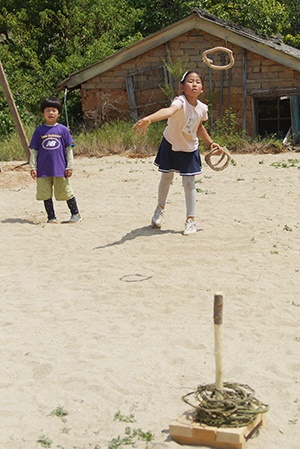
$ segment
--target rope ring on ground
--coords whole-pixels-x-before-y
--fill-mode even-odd
[[[231,156],[229,152],[226,147],[221,147],[221,149],[217,147],[213,147],[205,156],[205,161],[209,167],[215,171],[221,171],[225,169],[229,164],[231,160]],[[216,156],[221,156],[216,160],[217,161],[213,163],[212,158]]]
[[[182,397],[183,401],[194,408],[193,421],[205,425],[217,427],[239,427],[246,426],[254,420],[259,413],[265,413],[269,410],[269,406],[255,398],[253,389],[247,385],[234,383],[224,383],[224,390],[217,390],[215,384],[202,385],[198,386],[196,391],[189,393]],[[215,395],[217,394],[221,395],[221,399]],[[190,397],[192,396],[193,398],[192,403]]]
[[[234,65],[234,59],[232,50],[229,49],[225,47],[215,47],[211,49],[205,50],[202,55],[202,59],[204,63],[205,63],[211,68],[215,70],[226,70],[230,68]],[[218,52],[218,51],[227,53],[229,58],[229,63],[226,65],[222,66],[214,65],[212,60],[207,57],[208,54]]]

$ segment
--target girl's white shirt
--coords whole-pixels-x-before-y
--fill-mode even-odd
[[[208,119],[208,106],[197,99],[197,105],[194,106],[189,103],[184,95],[181,95],[173,99],[172,104],[178,107],[178,111],[169,118],[163,134],[165,138],[172,146],[172,151],[177,151],[192,152],[198,149],[199,141],[197,134],[197,131],[200,123]]]

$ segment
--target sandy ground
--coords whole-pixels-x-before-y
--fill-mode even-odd
[[[17,168],[21,163],[2,163],[0,176],[1,282],[0,327],[1,349],[0,382],[0,447],[4,449],[32,449],[44,447],[71,449],[104,449],[118,446],[117,437],[123,438],[125,426],[132,432],[137,429],[154,433],[153,446],[171,449],[181,447],[169,436],[169,425],[189,408],[180,398],[200,385],[215,382],[213,306],[214,292],[221,292],[224,297],[223,344],[224,381],[247,384],[254,389],[257,398],[270,406],[265,425],[256,437],[246,442],[247,449],[300,449],[300,221],[299,204],[300,153],[287,153],[276,155],[235,155],[231,165],[224,172],[214,172],[207,165],[197,183],[197,235],[186,237],[182,235],[185,216],[184,197],[180,177],[176,176],[170,193],[165,223],[160,231],[148,226],[155,206],[159,174],[150,159],[130,159],[114,156],[98,159],[78,158],[72,183],[83,218],[80,224],[47,225],[42,203],[35,200],[35,183],[30,178],[27,165]],[[55,202],[58,218],[62,222],[69,218],[67,205]],[[136,444],[144,449],[146,443],[142,440]]]

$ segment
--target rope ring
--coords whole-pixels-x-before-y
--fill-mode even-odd
[[[203,52],[202,57],[203,62],[205,63],[211,68],[215,70],[226,70],[230,68],[234,65],[234,59],[232,50],[229,49],[224,47],[214,47],[214,48],[206,50]],[[217,52],[218,51],[219,51],[227,53],[230,61],[227,65],[222,66],[214,65],[212,60],[207,57],[208,54]]]
[[[205,161],[209,167],[215,171],[221,171],[225,169],[229,164],[231,160],[231,156],[229,152],[226,147],[223,147],[219,149],[218,147],[213,147],[205,156]],[[214,156],[220,156],[218,160],[217,161],[213,163],[212,160],[213,155]],[[219,152],[221,149],[221,155]]]
[[[182,397],[183,401],[195,409],[192,415],[192,420],[203,425],[218,427],[241,427],[246,426],[255,420],[256,416],[261,413],[265,413],[269,410],[269,406],[258,400],[254,395],[254,390],[246,384],[228,383],[225,382],[222,390],[218,390],[214,384],[202,385],[198,386],[196,391],[189,393]],[[216,393],[221,394],[221,400],[217,397]],[[193,396],[193,401],[190,400],[190,396]]]

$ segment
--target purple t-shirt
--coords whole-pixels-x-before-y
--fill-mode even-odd
[[[37,177],[64,177],[67,163],[65,149],[69,146],[73,146],[75,145],[71,135],[67,127],[58,123],[54,125],[48,125],[44,124],[40,126],[35,130],[30,143],[29,148],[33,149],[38,151],[37,164]]]

